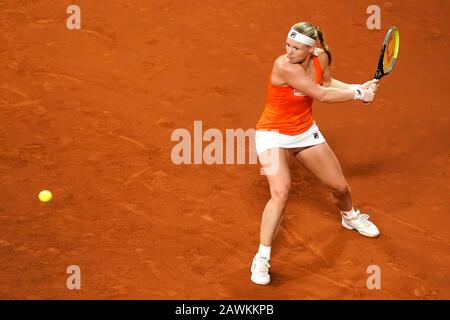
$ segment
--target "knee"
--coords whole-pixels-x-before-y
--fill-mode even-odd
[[[290,187],[290,183],[288,183],[286,184],[281,186],[277,186],[272,189],[271,190],[271,197],[276,201],[281,203],[285,203],[287,201],[289,193]]]
[[[334,195],[340,197],[338,196],[343,196],[347,195],[350,191],[350,189],[346,181],[342,181],[340,182],[335,184],[331,186],[331,191],[333,194]]]

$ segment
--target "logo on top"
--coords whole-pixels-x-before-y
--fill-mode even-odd
[[[296,89],[293,89],[293,95],[296,96],[305,96],[305,94],[300,91]]]
[[[295,32],[291,32],[290,36],[291,38],[295,38],[296,34]]]

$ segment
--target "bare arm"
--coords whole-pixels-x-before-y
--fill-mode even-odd
[[[293,64],[286,64],[280,68],[280,74],[286,83],[292,87],[315,99],[325,103],[334,103],[354,100],[355,94],[355,90],[348,88],[340,88],[328,87],[319,85],[306,76],[306,72],[301,66]],[[373,92],[366,89],[367,95],[364,91],[364,101],[369,102],[373,100]]]
[[[331,80],[330,87],[337,88],[346,89],[350,89],[351,84],[348,84],[333,78]]]
[[[353,87],[351,86],[355,86],[365,90],[371,88],[375,93],[379,85],[377,85],[378,80],[370,80],[366,82],[363,84],[348,84],[338,80],[331,78],[329,85],[331,87],[335,88],[348,89]]]
[[[321,50],[319,56],[321,63],[323,67],[323,86],[341,89],[351,89],[353,85],[366,90],[370,88],[370,86],[375,93],[378,87],[377,80],[370,80],[362,84],[349,84],[339,80],[335,79],[332,77],[327,55]]]
[[[353,100],[355,96],[355,92],[349,88],[350,89],[341,89],[330,87],[326,87],[319,85],[306,76],[306,72],[301,66],[297,65],[291,65],[286,68],[283,73],[283,77],[287,84],[309,96],[322,102],[329,103],[342,102],[349,101]]]

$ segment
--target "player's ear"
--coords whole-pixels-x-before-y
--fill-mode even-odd
[[[309,50],[309,54],[313,54],[315,49],[315,46],[311,46]]]

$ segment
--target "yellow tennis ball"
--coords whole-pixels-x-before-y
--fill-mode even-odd
[[[39,193],[39,200],[42,202],[47,202],[51,201],[52,197],[52,193],[51,192],[47,190],[44,190]]]

